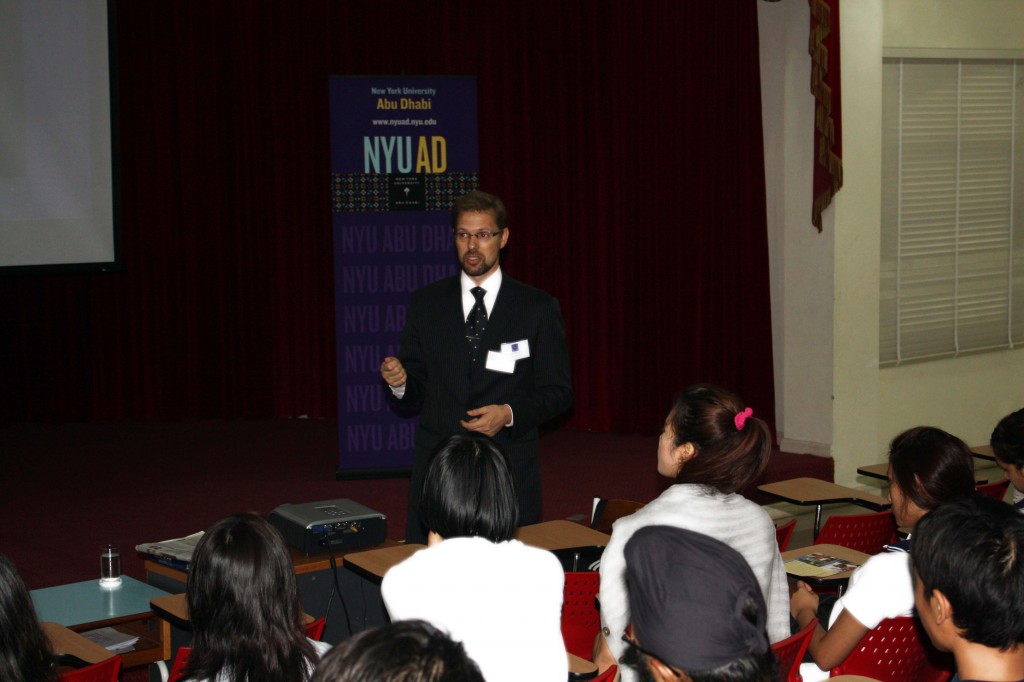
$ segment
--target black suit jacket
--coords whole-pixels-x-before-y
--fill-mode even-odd
[[[494,438],[508,455],[520,505],[520,523],[540,521],[540,487],[538,426],[568,409],[573,398],[564,323],[557,300],[546,293],[515,280],[503,273],[503,280],[481,341],[479,360],[472,367],[469,358],[459,276],[443,279],[413,292],[398,354],[408,376],[404,397],[398,402],[402,409],[420,409],[410,496],[410,522],[406,529],[408,538],[418,537],[419,518],[415,512],[430,455],[440,443],[450,435],[464,431],[459,422],[467,418],[467,410],[492,404],[510,404],[515,425],[502,429]],[[487,351],[501,351],[501,345],[526,340],[529,344],[530,357],[517,360],[512,374],[486,369]]]

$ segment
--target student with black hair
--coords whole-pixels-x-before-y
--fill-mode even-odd
[[[186,594],[193,635],[191,651],[183,679],[188,681],[305,682],[311,679],[313,668],[330,645],[307,639],[304,634],[302,610],[291,557],[278,531],[256,513],[233,515],[217,522],[205,532],[196,548],[188,576]]]
[[[799,628],[805,627],[817,616],[820,621],[807,648],[814,662],[801,664],[800,673],[807,682],[825,679],[830,669],[836,667],[848,656],[867,633],[885,619],[912,614],[914,597],[908,555],[904,550],[874,555],[851,575],[848,589],[834,604],[828,614],[819,614],[819,597],[801,580],[790,601],[791,613]],[[898,435],[890,444],[889,459],[890,499],[897,526],[913,529],[926,513],[961,497],[974,494],[975,484],[972,453],[960,439],[938,428],[921,426],[910,429]],[[911,554],[915,541],[912,536]]]
[[[55,682],[58,678],[58,667],[48,639],[40,625],[27,587],[11,562],[4,556],[0,554],[0,680],[7,682]]]
[[[557,558],[551,553],[513,540],[518,518],[517,497],[504,454],[492,440],[479,434],[454,435],[444,442],[428,465],[418,511],[428,530],[428,547],[387,571],[380,590],[392,620],[421,619],[430,622],[463,643],[488,682],[498,682],[527,679],[539,682],[565,682],[568,674],[568,662],[560,627],[564,574]]]
[[[1014,508],[1024,513],[1024,409],[1020,409],[1004,417],[997,425],[991,435],[990,442],[997,466],[1002,469],[1015,489]]]
[[[958,675],[962,682],[1007,682],[1024,680],[1024,518],[1002,502],[977,494],[941,506],[923,517],[917,526],[911,558],[914,574],[916,611],[930,638],[938,649],[952,652],[956,660]]]
[[[625,546],[626,568],[630,587],[629,596],[633,632],[622,637],[629,647],[620,659],[624,665],[636,669],[642,682],[773,682],[779,679],[778,666],[766,633],[767,608],[757,579],[742,555],[724,543],[701,533],[669,526],[645,526],[634,533]]]
[[[315,673],[313,682],[377,682],[398,679],[402,682],[484,682],[478,666],[470,659],[461,643],[454,641],[443,632],[422,620],[408,620],[364,631],[348,639],[325,655]]]

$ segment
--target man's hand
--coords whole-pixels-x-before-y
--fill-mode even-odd
[[[498,433],[503,427],[511,422],[512,416],[510,408],[506,405],[490,405],[467,411],[467,415],[472,418],[468,421],[460,421],[461,426],[469,431],[482,433],[490,437]]]
[[[407,380],[406,372],[402,364],[397,358],[389,356],[385,358],[381,366],[381,374],[383,379],[393,388],[398,388],[405,385]]]

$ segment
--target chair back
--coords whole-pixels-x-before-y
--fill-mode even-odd
[[[829,516],[813,544],[835,544],[871,555],[877,554],[883,551],[884,545],[892,543],[898,539],[895,520],[891,512],[885,511],[861,515]]]
[[[1001,480],[976,486],[977,491],[991,498],[1003,501],[1006,495],[1010,481],[1005,478]]]
[[[566,651],[589,661],[592,657],[595,638],[600,629],[600,615],[596,605],[596,598],[599,588],[600,573],[595,572],[566,572],[561,619],[561,628]]]
[[[927,635],[920,632],[914,618],[907,616],[884,620],[867,634],[842,663],[831,671],[831,677],[842,675],[859,675],[883,682],[903,682],[909,680],[920,682],[941,682],[949,679],[952,673],[951,663],[935,650],[927,639]]]
[[[594,498],[591,528],[607,534],[611,533],[612,524],[618,519],[631,514],[643,507],[644,503],[621,499],[612,499]]]
[[[186,666],[191,652],[191,648],[186,646],[181,646],[178,650],[168,677],[168,682],[178,682],[183,679]]]
[[[60,674],[60,682],[117,682],[121,666],[121,658],[118,654],[110,658],[86,667]]]
[[[787,522],[776,526],[775,525],[776,539],[780,553],[786,551],[787,548],[796,526],[797,520],[794,518]]]
[[[805,653],[818,622],[816,618],[798,632],[787,638],[772,645],[772,650],[779,664],[779,674],[781,682],[801,682],[802,678],[799,673],[799,668]]]
[[[316,641],[321,641],[324,629],[325,629],[325,617],[321,617],[312,621],[304,626],[304,634],[308,639]]]

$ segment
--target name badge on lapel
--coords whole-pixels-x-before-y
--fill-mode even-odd
[[[529,341],[525,339],[520,341],[508,343],[502,343],[500,352],[496,351],[489,351],[487,356],[486,365],[486,369],[499,372],[508,373],[514,373],[516,360],[530,358]]]

